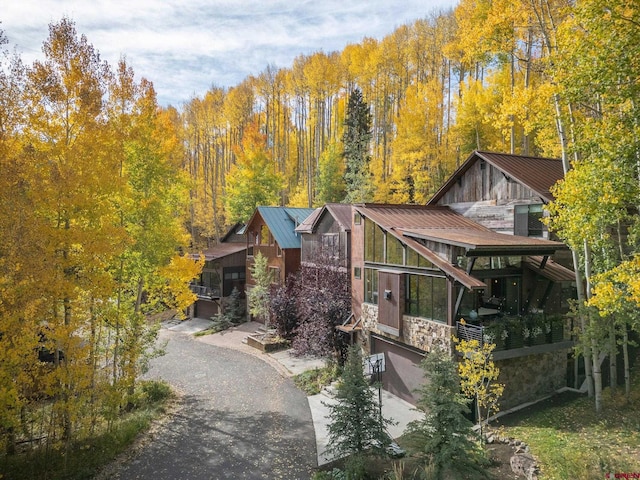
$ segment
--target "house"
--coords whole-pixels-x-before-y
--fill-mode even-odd
[[[197,295],[197,300],[189,310],[189,317],[209,318],[221,312],[222,306],[222,299],[230,296],[235,287],[243,294],[245,289],[246,271],[246,248],[245,226],[237,223],[227,233],[218,244],[197,254],[191,254],[191,258],[198,259],[202,255],[205,261],[200,277],[190,285],[191,290]]]
[[[301,264],[312,266],[321,258],[337,267],[343,269],[347,272],[350,271],[350,239],[352,208],[350,204],[329,203],[316,210],[296,228],[296,232],[301,234]]]
[[[355,330],[368,353],[385,353],[386,370],[382,375],[383,388],[415,404],[415,388],[425,380],[419,364],[424,354],[436,346],[450,348],[452,335],[497,343],[494,359],[501,370],[501,381],[507,384],[501,407],[506,408],[535,398],[566,385],[568,352],[573,344],[565,339],[563,324],[553,316],[568,311],[567,297],[572,295],[573,272],[551,258],[565,251],[565,245],[551,239],[540,221],[541,205],[553,198],[548,189],[563,175],[560,161],[475,151],[425,206],[354,204],[351,232],[353,322],[343,328]]]
[[[268,259],[268,267],[272,270],[274,283],[284,283],[288,274],[299,271],[301,259],[301,236],[295,229],[310,215],[314,213],[314,209],[310,208],[276,207],[258,206],[246,226],[246,253],[247,289],[251,288],[253,284],[250,272],[254,264],[254,257],[259,252]]]

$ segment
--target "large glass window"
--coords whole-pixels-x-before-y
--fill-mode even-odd
[[[446,321],[447,317],[447,296],[446,279],[441,277],[433,277],[422,275],[417,275],[407,274],[406,278],[405,299],[406,303],[405,308],[405,312],[409,315],[441,321]]]
[[[394,265],[403,265],[404,261],[404,247],[402,243],[397,239],[391,235],[387,234],[386,243],[386,263]]]
[[[365,261],[380,263],[384,263],[384,232],[372,221],[366,218],[365,219]]]
[[[365,290],[364,301],[367,303],[378,304],[378,272],[376,269],[364,268],[364,280]]]
[[[407,256],[406,265],[409,266],[421,268],[426,268],[435,269],[434,265],[416,252],[412,248],[407,248]]]

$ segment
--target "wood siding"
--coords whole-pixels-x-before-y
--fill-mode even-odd
[[[337,259],[339,267],[350,268],[350,236],[349,232],[342,231],[337,221],[327,212],[322,217],[317,225],[314,233],[302,235],[301,258],[301,262],[313,264],[322,252],[322,237],[325,235],[336,235],[338,239],[338,255]]]
[[[544,203],[541,197],[527,187],[509,178],[498,169],[487,163],[476,161],[440,199],[438,205],[448,206],[458,213],[475,221],[480,224],[497,232],[513,234],[514,230],[514,206],[525,204],[539,204]],[[484,163],[484,168],[480,167]]]
[[[389,333],[400,336],[402,333],[402,318],[404,311],[404,301],[405,297],[404,286],[404,276],[402,272],[395,272],[380,270],[378,273],[378,317],[379,329],[384,330],[386,326],[390,330],[386,333]]]

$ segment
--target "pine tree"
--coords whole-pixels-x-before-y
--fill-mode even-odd
[[[408,439],[413,449],[428,462],[432,463],[441,479],[450,471],[467,472],[479,469],[483,457],[478,443],[474,441],[473,424],[466,416],[469,412],[469,400],[460,393],[460,386],[455,364],[449,354],[442,350],[434,350],[428,354],[422,364],[427,380],[419,390],[420,398],[416,406],[424,413],[424,417],[409,424],[407,430]]]
[[[372,135],[371,116],[368,104],[363,99],[362,92],[357,87],[351,93],[348,101],[343,140],[346,165],[345,180],[347,192],[346,203],[359,203],[369,200],[371,195],[370,188],[371,183],[369,171],[370,153],[370,143]]]
[[[382,453],[389,440],[385,432],[385,426],[391,424],[391,421],[383,418],[380,413],[379,406],[364,374],[362,357],[358,346],[354,345],[350,348],[340,381],[337,388],[335,404],[327,404],[329,411],[329,443],[328,452],[339,457],[350,455],[361,456],[370,448],[374,453]]]

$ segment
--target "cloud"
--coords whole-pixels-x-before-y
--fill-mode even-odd
[[[257,75],[271,64],[281,68],[290,66],[296,56],[321,50],[328,52],[341,49],[349,43],[356,43],[366,36],[381,38],[400,25],[427,16],[433,8],[452,8],[455,0],[357,1],[332,0],[318,1],[265,0],[259,1],[200,0],[179,1],[175,0],[91,0],[19,0],[4,6],[0,16],[1,26],[12,45],[16,45],[26,64],[41,57],[41,45],[48,35],[48,24],[57,22],[65,15],[75,21],[78,34],[84,34],[105,59],[113,65],[124,55],[138,77],[144,77],[154,82],[160,103],[178,105],[195,95],[201,96],[213,85],[234,86],[250,75]]]

